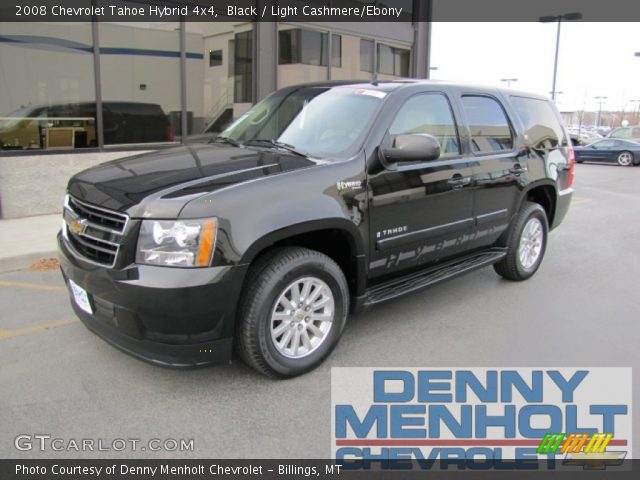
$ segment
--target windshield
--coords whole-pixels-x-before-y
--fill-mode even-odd
[[[285,144],[313,157],[346,157],[355,153],[362,143],[367,130],[374,118],[386,93],[380,91],[346,87],[307,87],[298,89],[279,91],[263,100],[229,126],[220,136],[241,143],[250,143],[259,140],[272,140],[274,146],[278,143]]]

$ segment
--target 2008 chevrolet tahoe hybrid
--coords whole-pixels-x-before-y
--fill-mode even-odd
[[[275,92],[239,118],[209,144],[181,146],[106,163],[75,175],[69,182],[59,243],[61,268],[71,294],[73,308],[88,328],[126,352],[158,364],[180,367],[229,362],[233,348],[251,366],[264,373],[281,377],[299,375],[318,365],[337,344],[349,313],[487,265],[509,280],[525,280],[537,272],[545,252],[548,232],[562,221],[570,205],[574,167],[573,152],[555,106],[546,98],[514,91],[426,81],[316,83],[291,87]]]

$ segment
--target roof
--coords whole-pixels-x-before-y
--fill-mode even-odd
[[[406,78],[407,79],[370,81],[360,80],[337,80],[316,82],[293,85],[287,88],[316,87],[326,87],[349,86],[381,90],[379,91],[389,92],[406,87],[421,85],[463,88],[467,87],[474,90],[479,89],[491,93],[499,92],[505,96],[523,96],[545,100],[549,100],[549,98],[535,93],[476,83],[440,80],[416,79]]]

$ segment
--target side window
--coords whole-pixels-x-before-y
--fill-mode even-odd
[[[618,142],[613,140],[603,140],[599,142],[597,142],[593,145],[595,145],[597,149],[607,149],[614,148]]]
[[[566,141],[565,134],[559,119],[552,106],[548,101],[534,98],[516,96],[512,96],[511,100],[518,116],[524,125],[525,131],[527,138],[534,148],[545,149],[555,148],[561,145],[566,145]]]
[[[640,127],[634,127],[632,130],[632,138],[640,138]]]
[[[500,104],[494,99],[488,97],[467,95],[462,97],[462,103],[471,132],[472,150],[476,153],[489,153],[510,150],[513,148],[513,140],[511,130],[505,113]]]
[[[398,113],[389,129],[389,134],[392,140],[397,136],[403,134],[429,134],[433,136],[439,141],[441,148],[441,157],[447,157],[459,155],[460,151],[456,127],[449,103],[445,96],[441,94],[419,94],[408,99]]]
[[[631,138],[631,129],[627,127],[621,127],[623,128],[618,128],[612,131],[610,135],[611,138],[619,138],[626,139]]]

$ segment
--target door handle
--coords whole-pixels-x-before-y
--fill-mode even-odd
[[[471,183],[471,177],[463,177],[459,175],[457,175],[450,178],[447,182],[448,184],[454,187],[461,187],[467,185]]]
[[[515,165],[510,170],[509,168],[509,172],[515,175],[519,175],[523,173],[525,173],[529,170],[525,167],[520,166],[522,165],[517,164]]]

